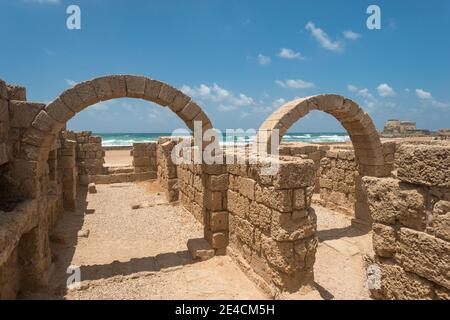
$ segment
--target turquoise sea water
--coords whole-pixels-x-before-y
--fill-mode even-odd
[[[94,133],[96,136],[102,136],[103,146],[130,146],[136,142],[150,142],[157,141],[158,137],[163,136],[170,136],[172,133]],[[283,141],[288,142],[342,142],[349,141],[349,136],[345,133],[288,133],[283,137]],[[234,140],[238,143],[248,143],[254,140],[254,136],[236,136]]]

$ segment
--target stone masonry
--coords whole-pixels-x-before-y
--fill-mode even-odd
[[[379,267],[381,274],[381,288],[372,290],[373,297],[380,299],[450,299],[450,168],[449,164],[450,154],[450,145],[421,145],[401,144],[396,153],[396,173],[393,177],[385,178],[363,177],[367,193],[369,206],[374,223],[373,228],[373,243],[376,256],[373,262]]]
[[[338,151],[337,157],[324,147],[312,147],[299,156],[291,149],[277,160],[278,171],[272,175],[262,175],[260,171],[267,159],[262,156],[256,164],[246,161],[225,165],[189,164],[175,165],[170,154],[180,138],[161,138],[155,147],[156,157],[155,169],[160,183],[166,190],[169,201],[178,201],[204,224],[204,237],[217,255],[228,254],[265,290],[275,297],[286,292],[290,293],[312,284],[316,248],[318,244],[315,213],[311,206],[311,198],[322,173],[332,182],[331,192],[341,187],[334,181],[345,181],[352,176],[350,172],[356,168],[358,172],[355,182],[356,220],[361,212],[373,221],[374,250],[373,267],[381,272],[381,287],[373,290],[373,297],[380,299],[449,299],[450,224],[450,148],[448,144],[382,144],[371,118],[352,101],[338,95],[319,95],[289,102],[274,113],[261,126],[256,142],[263,150],[270,151],[271,146],[266,133],[277,133],[282,137],[292,124],[311,110],[320,110],[335,116],[348,131],[354,148],[354,161],[350,150]],[[192,129],[196,120],[203,120],[203,129],[211,128],[212,124],[200,107],[182,92],[160,81],[138,76],[119,75],[98,78],[81,83],[67,90],[48,105],[26,101],[26,88],[0,83],[0,299],[14,299],[18,292],[45,287],[51,270],[52,256],[48,240],[63,204],[67,209],[73,207],[77,189],[76,182],[88,174],[103,175],[103,153],[100,140],[87,132],[71,136],[63,131],[68,120],[85,108],[101,101],[125,97],[145,99],[169,108]],[[135,156],[153,168],[152,153],[139,152]],[[330,167],[317,170],[326,158],[330,159]],[[353,192],[347,188],[344,193],[348,199]],[[334,171],[343,167],[337,174],[329,174],[327,170]]]
[[[156,151],[157,143],[134,143],[132,153],[133,159],[133,163],[134,171],[136,174],[148,172],[154,172],[156,175],[157,169],[157,160]]]

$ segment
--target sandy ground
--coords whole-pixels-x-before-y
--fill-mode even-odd
[[[364,233],[351,226],[351,218],[347,216],[323,207],[314,205],[318,219],[319,243],[314,270],[316,286],[323,298],[341,300],[355,299],[359,300],[370,299],[366,284],[366,269],[363,257],[365,255],[373,255],[372,242],[372,237],[371,233]]]
[[[203,237],[203,227],[186,211],[180,207],[167,204],[162,192],[152,183],[142,182],[138,184],[127,183],[97,186],[98,194],[87,194],[85,189],[80,193],[77,212],[64,212],[52,237],[54,270],[48,291],[23,296],[27,299],[41,298],[48,299],[263,299],[267,298],[228,257],[217,257],[205,262],[193,261],[188,253],[186,243],[190,239]],[[349,218],[324,208],[316,206],[320,240],[315,267],[315,286],[323,299],[369,299],[365,285],[364,268],[362,255],[371,251],[371,235],[364,235],[351,227]],[[78,266],[81,273],[81,288],[66,290],[68,266]],[[146,203],[144,208],[133,210],[131,206]]]
[[[131,166],[132,164],[132,157],[130,154],[130,150],[106,150],[105,153],[105,166]]]
[[[228,257],[217,257],[205,262],[193,261],[188,253],[186,243],[190,239],[203,237],[203,228],[185,209],[167,204],[162,192],[148,193],[155,188],[141,184],[129,184],[97,185],[98,194],[87,194],[87,201],[80,195],[80,209],[73,213],[66,212],[58,225],[53,237],[52,248],[55,253],[55,270],[48,292],[42,292],[25,298],[78,299],[262,299],[266,298]],[[80,290],[66,290],[67,269],[69,265],[80,266],[82,284]],[[131,206],[142,203],[154,205],[142,209],[132,210]]]

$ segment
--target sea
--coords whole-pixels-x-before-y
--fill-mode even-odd
[[[104,147],[121,146],[132,146],[133,143],[146,142],[155,142],[160,136],[171,136],[171,133],[94,133],[94,135],[102,137],[102,143]],[[324,142],[346,142],[350,140],[348,134],[346,133],[322,132],[324,133],[289,133],[284,136],[282,142],[309,142],[313,143]],[[241,143],[243,144],[250,143],[254,140],[255,136],[251,135],[247,136],[238,135],[233,137],[233,139],[223,136],[221,144],[227,144],[230,140],[237,144]]]

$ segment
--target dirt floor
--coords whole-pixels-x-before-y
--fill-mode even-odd
[[[65,212],[51,238],[51,243],[54,254],[54,270],[48,290],[31,295],[25,294],[23,298],[74,299],[264,299],[268,298],[246,276],[229,257],[217,257],[205,262],[192,261],[185,244],[191,239],[203,237],[203,227],[184,209],[167,203],[163,195],[154,185],[145,183],[123,183],[97,186],[98,194],[87,194],[83,189],[79,196],[78,210],[74,212]],[[370,235],[363,235],[351,227],[349,218],[320,207],[316,207],[320,240],[315,267],[316,288],[323,299],[368,299],[365,283],[362,255],[371,250]],[[68,266],[78,266],[81,273],[81,287],[66,289],[67,278],[73,273],[67,273]],[[145,204],[138,209],[131,208],[140,204]]]
[[[319,243],[314,270],[316,286],[324,299],[349,300],[361,300],[370,299],[366,284],[366,267],[364,261],[364,255],[372,256],[373,254],[371,233],[364,233],[351,226],[351,218],[342,214],[320,206],[314,205],[318,219],[318,225]]]
[[[131,147],[130,150],[106,150],[104,160],[105,158],[105,166],[131,166],[132,164],[133,159],[131,155],[130,156]]]

